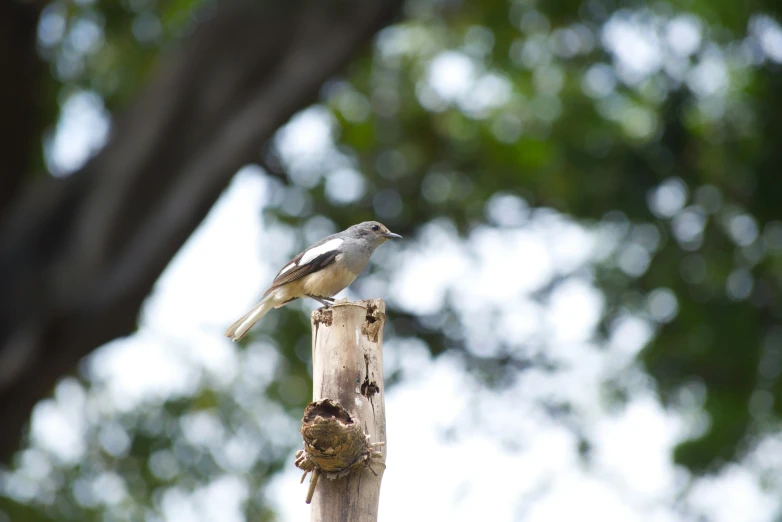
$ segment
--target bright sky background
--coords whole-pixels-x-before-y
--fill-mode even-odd
[[[590,342],[602,309],[602,295],[590,281],[590,261],[622,247],[619,265],[629,273],[646,270],[650,252],[617,245],[609,229],[587,230],[551,210],[530,210],[519,197],[499,194],[486,204],[487,224],[472,231],[467,241],[459,241],[447,222],[425,223],[418,235],[380,248],[375,259],[389,277],[361,277],[345,295],[350,298],[381,297],[412,313],[433,313],[450,298],[476,354],[488,355],[506,341],[561,363],[558,371],[527,370],[506,388],[492,392],[479,384],[452,355],[432,360],[421,343],[387,336],[384,351],[387,371],[402,369],[403,381],[387,393],[388,457],[380,503],[380,521],[416,520],[549,522],[563,520],[682,522],[705,516],[712,522],[772,522],[779,500],[760,487],[759,474],[775,465],[766,455],[780,454],[781,439],[769,439],[741,466],[730,466],[718,476],[695,481],[671,464],[670,455],[675,443],[703,426],[697,391],[684,392],[678,411],[663,410],[648,380],[632,361],[653,333],[653,320],[666,321],[676,316],[676,298],[662,290],[649,296],[647,317],[625,317],[615,326],[608,346],[598,348]],[[253,362],[248,370],[234,345],[221,335],[226,326],[251,307],[281,265],[295,253],[291,236],[278,226],[264,226],[259,213],[273,196],[269,181],[258,167],[241,170],[209,215],[166,270],[143,309],[138,333],[100,348],[88,362],[102,393],[98,400],[64,381],[52,400],[42,401],[33,414],[32,435],[36,445],[74,463],[84,451],[85,401],[99,400],[106,409],[127,410],[146,400],[193,393],[203,372],[226,387],[250,374],[257,380],[269,379],[278,360],[273,350],[259,344],[250,350]],[[602,31],[602,44],[613,54],[618,73],[603,65],[590,70],[584,88],[599,97],[610,93],[618,80],[630,84],[693,53],[703,39],[699,20],[682,15],[667,24],[664,40],[640,18],[613,18]],[[326,191],[335,204],[350,204],[366,192],[356,168],[334,148],[333,119],[326,109],[317,106],[300,114],[278,136],[277,145],[296,184],[313,187],[321,176],[308,174],[312,164],[327,164]],[[475,114],[508,100],[507,81],[481,69],[462,52],[439,53],[427,69],[427,85],[418,92],[422,104],[454,103]],[[104,141],[109,127],[99,97],[78,92],[65,103],[62,120],[47,147],[47,159],[54,174],[67,175]],[[197,492],[173,490],[163,500],[165,522],[241,521],[240,503],[250,494],[241,474],[225,475]],[[289,469],[273,481],[267,496],[285,521],[307,520],[310,510],[291,455]],[[579,458],[577,438],[565,422],[554,421],[540,406],[543,400],[570,403],[594,448],[590,467]],[[725,57],[716,55],[684,79],[695,89],[725,90]],[[28,479],[45,474],[46,465],[29,454],[21,475],[9,480],[8,491],[22,499],[35,491]],[[620,374],[634,392],[626,408],[615,408],[602,395],[604,381]],[[753,30],[769,56],[782,49],[782,31],[767,19],[759,18]],[[680,211],[681,190],[673,183],[659,188],[651,203],[658,212]],[[270,437],[297,437],[298,425],[282,415],[272,415]],[[222,429],[210,418],[193,418],[189,437],[217,437]],[[566,277],[547,303],[538,303],[530,295],[557,275]],[[310,241],[336,231],[328,220],[314,219],[306,225]],[[539,64],[540,52],[532,38],[519,59]],[[294,210],[308,203],[302,193],[290,192],[284,204]],[[98,486],[121,496],[124,492],[109,473]],[[648,133],[650,125],[637,112],[627,128]],[[407,52],[388,32],[388,52]],[[538,78],[543,87],[557,86],[555,76]]]

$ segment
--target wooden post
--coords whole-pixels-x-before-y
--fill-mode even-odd
[[[384,443],[386,439],[384,400],[385,390],[382,369],[382,333],[385,320],[385,304],[381,299],[354,302],[340,301],[329,308],[313,311],[311,318],[313,337],[313,400],[328,399],[339,402],[369,437],[370,443]],[[362,464],[344,477],[333,479],[322,477],[317,482],[312,503],[311,522],[373,522],[377,520],[379,495],[386,453],[385,445],[374,448],[383,455],[372,464],[372,469]]]

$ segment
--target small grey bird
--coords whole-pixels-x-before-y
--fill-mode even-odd
[[[255,307],[229,327],[225,335],[235,341],[240,340],[271,308],[278,308],[296,299],[303,297],[310,297],[327,306],[334,302],[332,297],[352,283],[365,267],[376,248],[390,238],[401,238],[400,235],[391,232],[383,224],[373,221],[367,221],[353,226],[339,233],[329,236],[314,244],[296,256],[280,270],[269,288]]]

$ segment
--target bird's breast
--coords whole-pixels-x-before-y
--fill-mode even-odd
[[[336,262],[312,274],[306,276],[301,280],[304,293],[310,295],[329,297],[338,293],[352,283],[356,278],[359,273],[355,273],[341,262],[338,255]]]

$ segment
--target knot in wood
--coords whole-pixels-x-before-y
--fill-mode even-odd
[[[301,429],[306,457],[299,463],[297,458],[297,466],[304,470],[318,467],[329,476],[335,474],[334,478],[348,473],[351,467],[359,463],[363,463],[370,446],[365,433],[360,425],[352,419],[350,415],[339,402],[328,399],[324,399],[310,403],[305,411]]]
[[[369,443],[369,435],[365,434],[359,423],[354,422],[350,415],[339,402],[327,398],[309,404],[305,410],[301,431],[304,442],[304,449],[297,451],[295,465],[304,471],[301,481],[312,471],[312,477],[306,499],[307,504],[311,502],[318,479],[321,473],[331,480],[349,475],[354,469],[367,468],[377,477],[374,465],[385,469],[385,465],[382,461],[382,452],[378,449],[386,444],[382,442]]]

